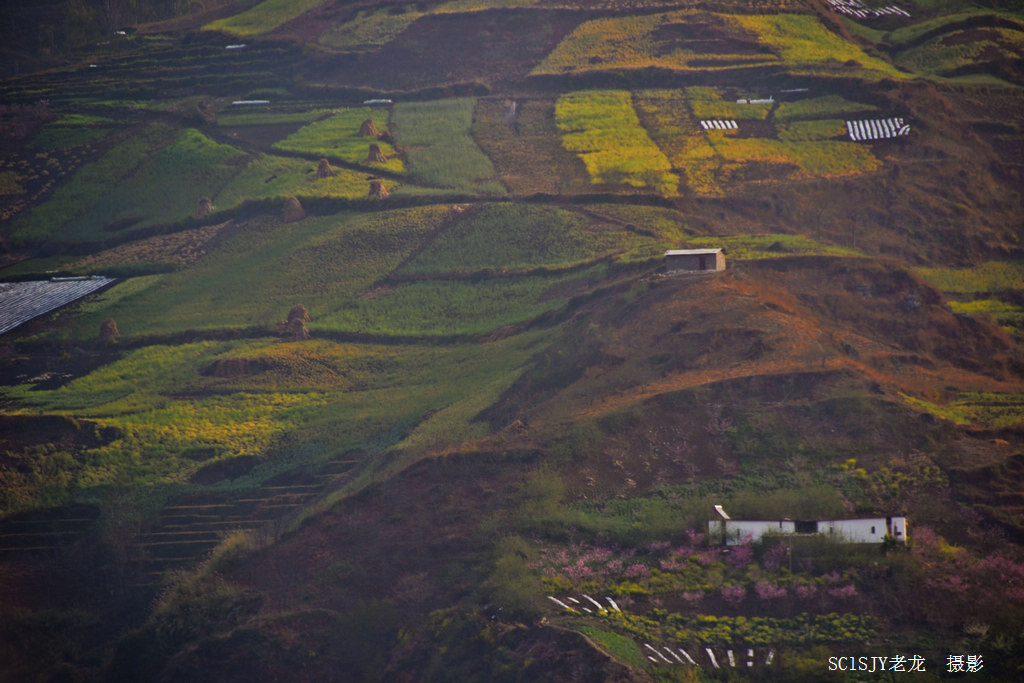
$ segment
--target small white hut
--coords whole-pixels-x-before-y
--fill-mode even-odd
[[[665,252],[666,274],[696,272],[712,272],[725,270],[725,257],[720,247],[712,249],[687,249],[669,250]]]

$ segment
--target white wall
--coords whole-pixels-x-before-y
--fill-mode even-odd
[[[898,541],[907,543],[906,518],[902,517],[883,518],[871,518],[817,521],[818,534],[833,536],[837,540],[853,543],[882,543],[886,535],[891,535]],[[760,542],[764,536],[771,534],[795,534],[795,522],[788,520],[771,521],[763,520],[728,520],[718,519],[708,521],[708,534],[711,542],[721,542],[724,534],[726,545],[739,545],[747,541]]]

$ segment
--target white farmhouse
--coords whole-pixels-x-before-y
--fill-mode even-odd
[[[882,543],[887,536],[901,543],[907,543],[907,521],[905,517],[898,516],[813,521],[791,520],[732,520],[719,505],[715,505],[718,518],[708,521],[708,537],[711,542],[718,542],[727,545],[739,545],[746,542],[760,542],[766,535],[825,535],[838,541],[849,543]]]

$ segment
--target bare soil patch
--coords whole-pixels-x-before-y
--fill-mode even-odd
[[[482,99],[478,102],[473,131],[478,144],[491,159],[500,178],[514,195],[528,195],[536,193],[576,194],[594,191],[582,162],[573,154],[564,149],[554,118],[554,99],[517,99],[517,115],[513,121],[508,121],[509,100],[495,97]]]
[[[760,44],[755,35],[746,35],[737,27],[727,25],[724,19],[709,14],[701,16],[698,20],[667,24],[663,25],[653,32],[652,37],[659,42],[659,54],[668,54],[682,49],[697,54],[736,54],[743,55],[772,54],[768,48]]]
[[[84,258],[69,265],[69,270],[93,269],[126,264],[142,263],[190,265],[205,255],[208,245],[228,223],[222,223],[166,235],[161,235],[118,246]]]
[[[274,144],[288,137],[306,124],[299,123],[277,124],[229,127],[223,127],[219,130],[227,137],[263,149],[268,149]]]

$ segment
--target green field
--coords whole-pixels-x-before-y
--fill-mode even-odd
[[[848,100],[838,95],[826,95],[790,101],[781,101],[775,112],[774,119],[782,121],[793,119],[829,117],[834,118],[841,115],[876,111],[877,107]]]
[[[978,294],[1010,290],[1020,290],[1024,281],[1024,263],[1013,261],[991,261],[977,267],[956,269],[944,268],[920,268],[915,271],[933,285],[945,292],[968,294]]]
[[[368,119],[373,120],[378,130],[382,132],[388,129],[388,118],[386,113],[365,107],[340,110],[327,118],[307,125],[273,146],[278,149],[335,159],[355,164],[364,164],[370,168],[386,170],[395,173],[404,172],[404,164],[391,145],[372,137],[359,137],[358,133],[362,122]],[[390,157],[386,163],[368,162],[367,157],[371,144],[377,144],[385,156]]]
[[[417,248],[449,213],[447,206],[376,213],[312,218],[285,225],[270,217],[246,222],[197,263],[185,270],[156,277],[141,290],[120,298],[117,293],[121,284],[100,296],[112,298],[108,304],[96,305],[81,317],[81,335],[92,338],[103,319],[115,317],[122,334],[132,336],[175,333],[187,329],[209,329],[267,326],[284,319],[293,304],[302,303],[308,307],[315,320],[344,306],[365,288],[397,266],[410,253]]]
[[[435,276],[453,271],[524,269],[540,266],[561,268],[648,244],[654,253],[664,245],[631,233],[592,227],[578,215],[556,209],[496,204],[463,214],[444,206],[308,219],[285,225],[265,218],[230,228],[212,249],[196,263],[181,271],[132,280],[104,292],[81,308],[78,328],[83,336],[92,337],[103,319],[114,317],[122,334],[133,337],[173,333],[184,329],[267,328],[283,318],[294,303],[305,304],[313,317],[310,330],[388,335],[434,335],[475,334],[529,319],[563,305],[570,297],[588,292],[605,271],[601,266],[577,272],[438,280]],[[397,269],[401,277],[417,276],[425,279],[374,286]]]
[[[966,20],[993,19],[999,19],[1017,23],[1022,23],[1022,18],[1019,13],[993,11],[989,9],[974,9],[970,11],[962,11],[942,14],[898,28],[887,33],[886,38],[892,45],[899,46],[919,38],[923,35]]]
[[[771,104],[757,104],[741,103],[731,100],[725,100],[721,88],[702,86],[694,86],[685,89],[686,99],[694,117],[699,120],[710,119],[759,120],[764,119],[771,109]]]
[[[222,209],[230,208],[248,199],[257,199],[294,196],[300,199],[310,197],[327,197],[358,198],[367,196],[369,186],[366,173],[342,168],[334,168],[334,176],[326,178],[317,178],[317,162],[272,155],[261,155],[244,166],[223,188],[213,199],[215,206]],[[398,182],[384,179],[383,184],[390,190],[398,186]]]
[[[679,179],[671,170],[671,163],[641,126],[633,107],[631,94],[626,91],[584,91],[564,95],[558,100],[555,110],[557,124],[563,135],[563,144],[568,151],[575,152],[583,162],[594,184],[613,184],[652,189],[665,196],[676,196]]]
[[[660,244],[658,240],[610,227],[582,214],[552,207],[502,203],[473,207],[453,220],[438,237],[398,271],[403,274],[471,273],[481,270],[514,271],[537,267],[562,268],[638,248],[644,244]]]
[[[435,424],[418,424],[425,413],[435,410],[450,439],[452,434],[475,435],[485,423],[472,423],[483,404],[467,414],[466,395],[492,396],[511,382],[518,366],[525,362],[533,337],[526,335],[497,343],[432,347],[356,345],[319,341],[288,343],[273,339],[144,346],[56,391],[33,391],[28,387],[5,387],[0,392],[26,414],[73,416],[119,432],[112,442],[77,451],[74,455],[56,448],[19,454],[21,468],[0,466],[0,512],[7,513],[33,505],[95,500],[113,483],[129,481],[149,487],[182,487],[199,468],[244,455],[264,463],[272,456],[289,460],[276,451],[285,432],[319,446],[303,451],[306,462],[316,463],[352,447],[389,448],[403,439],[404,449],[433,443]],[[204,370],[219,364],[247,364],[250,369],[227,377]],[[259,468],[251,476],[235,482],[235,486],[251,486],[259,477]]]
[[[238,149],[212,141],[197,130],[187,129],[175,132],[164,124],[153,124],[137,131],[98,160],[84,166],[44,204],[13,222],[13,234],[22,239],[57,238],[68,241],[92,241],[110,236],[112,230],[175,222],[193,215],[202,196],[215,196],[239,169],[228,162],[242,154]]]
[[[899,52],[896,57],[900,64],[922,74],[946,76],[954,74],[957,70],[994,63],[1019,61],[1024,58],[1024,23],[1017,30],[1003,26],[959,31],[955,30]],[[977,35],[979,31],[984,35]]]
[[[771,169],[766,176],[771,179],[849,176],[876,170],[881,164],[869,148],[846,140],[844,121],[833,116],[845,110],[863,111],[866,107],[833,95],[777,105],[776,115],[761,124],[773,106],[768,104],[742,104],[727,98],[722,88],[695,86],[680,90],[642,90],[634,95],[636,108],[652,139],[670,160],[672,169],[680,173],[685,187],[696,196],[722,197],[728,185],[745,180],[747,170],[752,163]],[[749,123],[761,126],[761,136],[752,137],[735,130],[703,130],[698,123],[707,119],[736,120],[742,131]]]
[[[476,100],[470,97],[434,101],[399,103],[393,109],[392,120],[396,142],[407,151],[408,171],[412,179],[428,186],[482,194],[505,194],[505,188],[498,182],[492,162],[480,149],[471,135],[472,120]]]
[[[888,78],[903,79],[907,76],[882,59],[870,56],[854,43],[841,39],[824,27],[815,16],[794,14],[770,14],[766,15],[733,15],[733,20],[739,25],[757,35],[760,41],[776,51],[782,62],[796,73],[821,74],[851,72],[858,76],[870,79]]]
[[[337,311],[324,316],[310,327],[314,329],[387,335],[451,335],[482,334],[504,326],[527,321],[564,305],[571,296],[588,292],[606,275],[606,268],[598,266],[578,273],[489,278],[466,280],[424,280],[394,285],[372,296],[353,299]]]
[[[355,51],[370,51],[385,45],[425,14],[413,9],[411,5],[403,8],[402,13],[397,13],[391,9],[361,10],[354,19],[333,26],[320,36],[317,42],[332,48]]]
[[[750,37],[726,15],[713,15],[702,12],[682,11],[678,12],[589,20],[578,27],[532,72],[536,74],[572,73],[593,70],[628,69],[655,67],[682,70],[693,68],[692,63],[696,58],[708,62],[700,68],[720,68],[738,65],[770,64],[777,60],[770,54],[744,55],[740,54],[696,52],[692,49],[668,47],[656,36],[656,31],[665,25],[682,24],[695,19],[709,20],[728,37],[741,39]],[[714,61],[720,62],[721,66],[716,67]]]
[[[719,155],[728,163],[766,162],[780,164],[794,164],[799,168],[794,177],[834,177],[857,174],[872,171],[879,167],[879,163],[868,148],[848,141],[808,140],[800,138],[796,140],[775,140],[763,138],[736,139],[711,133],[711,144]],[[825,135],[836,134],[835,126],[827,126],[824,130]]]
[[[99,295],[81,308],[79,329],[82,336],[92,337],[102,320],[113,316],[123,334],[134,337],[193,329],[267,327],[284,318],[293,303],[304,303],[313,315],[310,330],[401,335],[475,334],[525,320],[563,305],[572,296],[585,293],[604,271],[599,268],[562,274],[404,282],[375,289],[371,287],[396,269],[410,254],[417,254],[397,271],[402,275],[430,276],[455,271],[523,269],[540,266],[560,268],[647,245],[650,253],[656,253],[665,245],[634,233],[610,231],[607,226],[594,228],[578,215],[556,209],[497,204],[461,214],[443,206],[360,215],[311,218],[284,226],[273,220],[255,220],[228,231],[216,247],[186,270],[127,281]]]
[[[112,132],[113,128],[106,126],[62,124],[52,125],[46,127],[34,136],[32,146],[38,149],[49,150],[59,150],[82,146],[100,141]]]
[[[914,272],[949,296],[949,307],[955,312],[967,315],[978,315],[992,319],[1006,330],[1020,338],[1024,333],[1024,309],[1019,302],[1019,296],[1024,287],[1024,263],[1016,261],[991,261],[972,268],[917,268]]]
[[[667,156],[673,168],[681,175],[683,184],[698,196],[722,196],[722,191],[717,178],[717,171],[720,163],[692,111],[687,90],[643,90],[634,95],[635,108],[651,138]],[[708,88],[702,88],[697,92],[708,92]]]
[[[902,396],[903,400],[913,408],[956,424],[964,426],[972,425],[988,429],[1018,429],[1024,425],[1024,394],[1001,394],[972,392],[959,395],[954,400],[942,405],[905,395]]]

